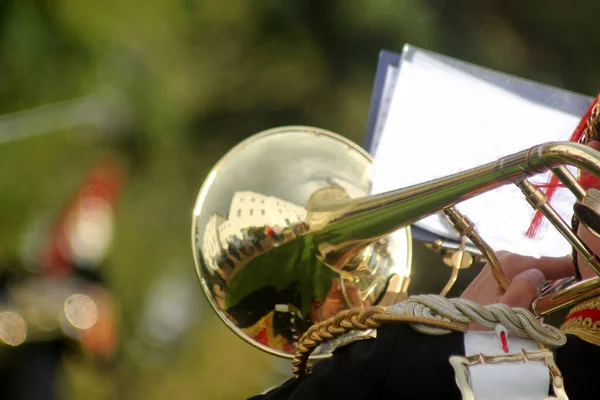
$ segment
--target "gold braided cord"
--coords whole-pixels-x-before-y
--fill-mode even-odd
[[[441,335],[453,332],[465,332],[472,322],[484,327],[493,328],[499,324],[506,328],[511,334],[535,340],[537,343],[554,348],[565,344],[566,336],[558,328],[541,323],[530,311],[523,308],[512,308],[503,304],[482,305],[466,299],[450,299],[437,295],[416,295],[390,307],[372,307],[362,311],[358,309],[344,311],[329,319],[311,327],[299,340],[293,360],[293,371],[296,377],[300,377],[310,372],[309,357],[316,347],[327,341],[337,338],[353,330],[363,330],[376,329],[386,323],[408,323],[418,332],[430,335]]]
[[[389,323],[414,323],[436,327],[459,332],[463,332],[468,329],[468,325],[426,317],[409,315],[390,314],[386,313],[385,308],[374,306],[361,311],[356,309],[344,311],[329,319],[312,326],[300,339],[297,345],[293,361],[293,373],[298,378],[304,375],[311,372],[311,366],[309,362],[309,357],[316,347],[325,342],[341,336],[353,330],[367,330],[379,328],[382,324]]]
[[[598,96],[597,101],[586,123],[586,127],[583,136],[583,143],[586,144],[593,140],[596,140],[598,137],[598,127],[600,123],[600,96]]]
[[[595,311],[600,310],[600,297],[596,297],[583,302],[582,302],[571,308],[564,322],[560,328],[564,333],[574,335],[587,342],[600,347],[600,320],[595,320],[597,318],[586,315],[585,311]],[[573,315],[583,312],[583,315],[575,316]]]

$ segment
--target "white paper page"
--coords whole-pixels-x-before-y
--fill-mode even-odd
[[[377,114],[376,122],[373,133],[374,140],[377,140],[381,135],[381,131],[383,131],[394,95],[394,92],[398,76],[399,68],[395,66],[389,65],[387,68],[386,75],[382,92],[378,115]],[[377,141],[372,145],[377,148]]]
[[[376,149],[373,173],[373,192],[380,193],[435,179],[475,167],[544,142],[568,140],[579,118],[532,102],[458,70],[423,53],[416,53],[410,61],[405,60],[401,66],[392,102],[382,136]],[[459,204],[457,208],[474,222],[479,233],[496,250],[505,250],[533,256],[547,255],[556,256],[569,254],[570,246],[547,220],[536,239],[526,239],[525,234],[534,212],[515,185],[507,185]],[[457,238],[457,234],[442,215],[434,215],[415,223],[420,227],[447,238]],[[560,189],[551,203],[566,221],[570,222],[574,198],[568,191]],[[538,182],[547,182],[550,174],[542,174],[532,179]]]

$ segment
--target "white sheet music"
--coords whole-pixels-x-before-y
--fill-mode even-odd
[[[379,137],[381,137],[381,133],[385,126],[393,97],[399,71],[399,68],[395,66],[389,65],[386,71],[386,75],[384,79],[384,84],[381,97],[381,105],[380,105],[373,134],[374,141],[376,142]],[[375,148],[378,144],[374,143]]]
[[[427,181],[472,168],[544,142],[567,140],[578,122],[579,118],[533,102],[464,72],[425,53],[416,52],[411,59],[402,62],[388,116],[375,152],[375,160],[372,177],[374,193],[380,193]],[[536,239],[526,239],[525,234],[534,212],[515,185],[508,185],[459,204],[457,208],[475,222],[477,230],[495,250],[507,250],[518,253],[536,256],[545,255],[558,256],[570,253],[570,246],[547,220]],[[441,215],[434,215],[415,223],[420,227],[448,238],[458,238],[456,233]],[[568,191],[560,189],[551,204],[570,223],[574,198]],[[545,174],[533,179],[544,183],[550,178]]]

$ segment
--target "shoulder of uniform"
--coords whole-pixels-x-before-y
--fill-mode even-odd
[[[339,349],[359,341],[376,339],[377,335],[377,329],[373,329],[366,331],[353,331],[347,334],[332,340],[324,343],[320,346],[328,346],[322,350],[329,352],[332,352]]]

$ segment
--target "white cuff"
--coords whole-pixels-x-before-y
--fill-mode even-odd
[[[543,361],[531,361],[526,363],[505,362],[496,364],[478,365],[469,367],[469,380],[476,400],[538,400],[547,398],[550,384],[549,371]],[[464,335],[465,356],[480,354],[489,355],[502,355],[507,354],[503,351],[500,339],[494,331],[467,331]],[[519,353],[523,348],[527,351],[536,351],[540,350],[536,342],[532,340],[520,338],[508,333],[508,341],[509,353]]]

